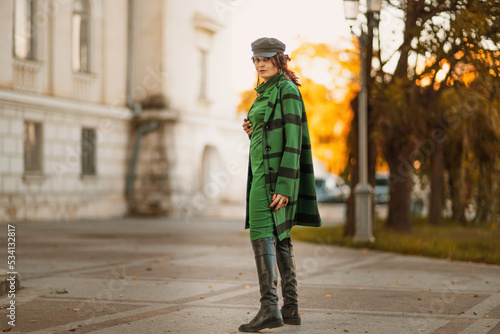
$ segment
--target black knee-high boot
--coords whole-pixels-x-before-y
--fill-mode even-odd
[[[261,298],[260,299],[261,306],[257,314],[248,324],[244,324],[239,327],[239,331],[244,332],[256,332],[263,329],[280,327],[284,325],[280,311],[278,307],[277,282],[277,270],[275,238],[271,237],[263,238],[252,241],[252,245],[254,252],[259,281]]]
[[[296,270],[293,252],[293,248],[290,237],[277,242],[276,251],[278,266],[281,278],[282,292],[284,303],[283,307],[281,309],[282,316],[285,323],[293,325],[301,325],[301,320],[298,308],[298,300],[297,287]]]

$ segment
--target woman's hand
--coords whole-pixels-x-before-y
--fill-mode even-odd
[[[252,125],[250,121],[246,118],[244,118],[243,128],[245,132],[246,132],[248,136],[252,136],[251,135],[253,131]]]
[[[272,202],[270,206],[271,208],[276,205],[275,210],[276,211],[284,207],[288,204],[288,197],[283,195],[278,194],[274,194],[272,197]]]

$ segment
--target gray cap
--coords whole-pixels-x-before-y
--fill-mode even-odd
[[[272,57],[277,53],[281,53],[285,51],[285,44],[278,40],[279,39],[263,37],[258,39],[251,44],[252,49],[253,53],[253,57]]]

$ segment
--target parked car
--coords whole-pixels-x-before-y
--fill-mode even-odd
[[[389,186],[389,174],[387,173],[376,173],[375,177],[376,179],[374,191],[374,200],[375,204],[388,204],[390,196],[389,191],[390,191]]]
[[[376,183],[374,191],[374,198],[375,204],[388,204],[390,197],[390,184],[389,186],[390,177],[388,173],[376,173]],[[421,194],[418,194],[415,190],[415,188],[413,188],[410,195],[410,210],[411,214],[416,215],[421,215],[423,211],[424,207],[424,201]]]
[[[318,202],[323,203],[345,203],[350,194],[350,187],[346,185],[342,178],[337,175],[333,174],[328,174],[326,177],[316,178],[315,182],[316,186],[316,190]]]

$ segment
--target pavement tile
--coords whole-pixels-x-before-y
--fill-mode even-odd
[[[11,332],[32,332],[73,322],[81,322],[99,316],[117,313],[141,307],[141,305],[114,303],[78,301],[39,300],[38,300],[32,300],[17,307],[16,318],[16,325]],[[12,326],[7,323],[8,319],[6,318],[7,310],[0,310],[0,330],[4,330]]]
[[[239,325],[252,319],[259,307],[259,295],[256,271],[248,231],[243,231],[243,221],[226,221],[193,217],[189,222],[174,217],[164,218],[131,218],[100,221],[17,223],[19,242],[17,252],[18,268],[24,288],[16,292],[17,325],[12,332],[37,334],[77,332],[110,334],[139,333],[187,333],[192,334],[235,333]],[[382,334],[439,333],[492,334],[500,331],[500,267],[405,256],[383,252],[335,247],[327,245],[294,242],[294,249],[298,272],[300,308],[304,324],[263,331],[269,333],[378,333]],[[0,311],[0,325],[6,324],[5,309]],[[5,243],[5,236],[0,234],[0,251]],[[5,296],[0,302],[5,306],[10,300]]]

